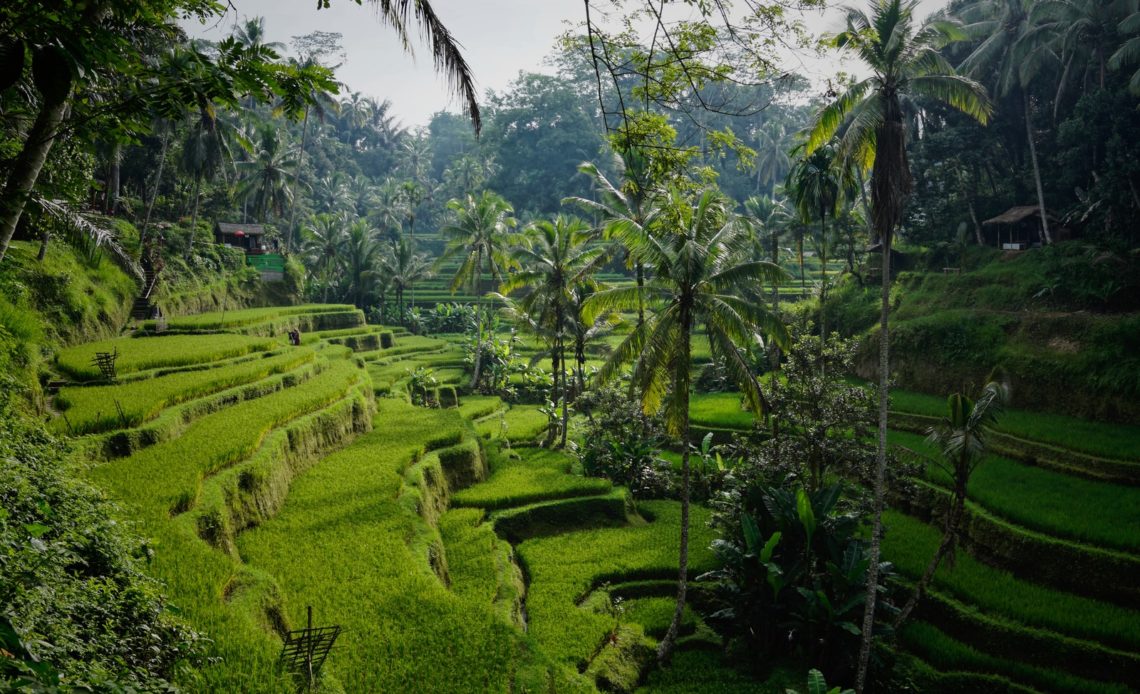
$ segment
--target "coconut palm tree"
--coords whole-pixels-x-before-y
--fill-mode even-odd
[[[554,379],[554,402],[562,401],[561,445],[565,448],[567,436],[569,388],[566,360],[566,344],[574,335],[573,289],[578,285],[587,282],[608,259],[606,249],[594,242],[599,234],[580,219],[559,215],[552,221],[544,220],[531,225],[524,231],[524,243],[513,250],[514,259],[521,269],[511,273],[499,290],[505,295],[522,288],[529,290],[518,302],[521,309],[545,328],[544,334],[548,336],[552,359],[552,375]]]
[[[1052,44],[1048,47],[1061,61],[1063,68],[1060,74],[1054,104],[1054,118],[1056,118],[1063,96],[1071,81],[1077,80],[1086,87],[1090,82],[1104,90],[1109,58],[1118,42],[1118,24],[1137,8],[1137,0],[1037,0],[1031,9],[1030,16],[1032,29],[1028,39],[1035,42],[1039,40]]]
[[[786,189],[789,193],[802,223],[807,224],[818,218],[820,229],[817,246],[820,260],[820,311],[821,349],[827,338],[825,305],[827,297],[827,258],[828,238],[827,219],[830,214],[833,222],[840,212],[843,189],[851,187],[849,182],[844,180],[844,172],[850,169],[837,159],[834,145],[829,143],[808,154],[801,145],[792,150],[798,157],[789,175]],[[803,278],[802,238],[799,251],[800,259],[801,283]]]
[[[890,254],[894,231],[898,225],[912,184],[906,150],[906,131],[902,102],[904,96],[918,96],[945,103],[985,123],[992,110],[983,87],[973,80],[959,75],[938,50],[965,35],[957,25],[937,17],[916,27],[913,15],[917,4],[914,0],[876,0],[869,15],[854,9],[848,11],[846,29],[832,39],[835,47],[857,54],[871,71],[871,76],[856,82],[821,110],[809,132],[806,153],[812,153],[832,140],[843,125],[847,125],[836,145],[837,156],[844,160],[872,166],[871,197],[873,227],[881,252],[881,300],[879,346],[879,437],[874,486],[874,515],[856,690],[862,693],[871,649],[878,584],[885,482],[889,368]]]
[[[414,286],[415,282],[431,277],[432,265],[425,254],[415,253],[415,242],[408,238],[402,238],[393,244],[393,253],[380,261],[380,271],[386,277],[391,288],[395,292],[401,320],[406,319],[406,307],[404,303],[404,291]]]
[[[282,216],[293,196],[289,184],[295,175],[296,162],[289,158],[279,132],[274,126],[261,128],[258,147],[252,160],[238,163],[237,167],[243,175],[237,190],[237,197],[251,201],[254,216],[262,221],[267,221],[270,214]],[[287,242],[291,248],[296,244],[290,233]]]
[[[193,121],[183,142],[180,164],[183,171],[193,178],[192,199],[192,211],[189,242],[187,249],[187,258],[192,252],[198,216],[200,196],[200,187],[203,180],[211,181],[220,170],[224,173],[225,168],[232,160],[230,141],[234,129],[222,119],[217,117],[212,109],[201,108],[197,119]]]
[[[715,361],[720,362],[742,391],[748,407],[758,415],[766,412],[766,400],[743,352],[755,344],[759,332],[767,335],[779,344],[787,344],[787,332],[775,313],[741,295],[741,287],[779,281],[786,273],[766,261],[738,262],[740,254],[748,252],[748,231],[729,214],[719,193],[706,189],[694,202],[678,191],[672,191],[664,202],[659,234],[653,234],[632,219],[615,223],[610,230],[622,244],[654,266],[654,276],[641,287],[622,287],[599,291],[587,303],[585,315],[587,322],[603,313],[649,305],[645,318],[613,352],[597,375],[604,382],[617,377],[627,363],[633,362],[631,385],[647,413],[663,410],[668,432],[679,439],[682,447],[681,524],[677,596],[673,620],[658,649],[658,660],[669,661],[686,604],[690,501],[690,448],[689,414],[692,333],[703,325]]]
[[[476,386],[480,377],[484,324],[483,296],[484,290],[484,272],[496,283],[502,282],[502,270],[509,262],[504,247],[510,232],[517,223],[513,215],[513,207],[502,196],[490,191],[484,191],[479,196],[467,195],[464,200],[452,199],[446,205],[455,219],[439,231],[447,240],[447,244],[436,265],[458,258],[462,259],[451,283],[452,293],[465,286],[476,298],[476,351],[471,388]]]
[[[1026,129],[1026,134],[1037,195],[1043,233],[1047,244],[1052,243],[1036,146],[1032,115],[1033,111],[1029,87],[1040,72],[1047,55],[1047,45],[1026,38],[1033,35],[1034,29],[1030,15],[1034,0],[977,0],[958,12],[966,23],[962,28],[969,37],[980,38],[981,42],[959,66],[961,72],[974,78],[990,77],[990,93],[1000,99],[1019,93]]]
[[[343,215],[321,213],[311,218],[309,224],[301,230],[305,238],[304,249],[310,265],[320,269],[322,281],[322,302],[328,303],[328,295],[338,263],[340,262],[345,241],[345,231],[346,221]]]
[[[357,219],[350,224],[342,248],[343,259],[342,268],[347,284],[349,295],[358,308],[365,308],[370,289],[374,288],[378,261],[381,250],[381,245],[377,237],[377,230],[369,225],[366,220]]]
[[[953,552],[958,540],[968,494],[968,484],[973,472],[983,460],[987,449],[987,434],[1000,415],[1008,398],[1008,385],[992,379],[983,388],[980,395],[974,400],[961,393],[950,394],[947,403],[947,415],[938,424],[928,430],[928,441],[938,447],[943,463],[943,468],[953,482],[952,498],[943,520],[943,537],[935,553],[908,600],[896,618],[894,626],[897,630],[910,615],[923,595],[941,562]]]
[[[297,186],[300,181],[309,133],[309,121],[311,113],[315,113],[319,120],[324,121],[327,113],[336,109],[338,105],[332,93],[328,91],[314,90],[306,102],[302,122],[302,130],[297,159],[292,179],[292,187],[290,197],[289,225],[287,231],[290,238],[294,237],[295,231],[297,192]],[[291,59],[292,63],[299,69],[305,69],[320,64],[317,56],[309,55],[301,60]]]
[[[656,216],[655,200],[657,193],[652,186],[649,157],[643,152],[632,146],[623,150],[617,160],[621,177],[617,184],[611,182],[595,164],[588,162],[581,164],[577,169],[593,180],[595,189],[601,199],[597,201],[580,197],[570,197],[563,200],[563,204],[572,203],[591,213],[599,216],[605,237],[612,236],[612,231],[620,226],[632,225],[644,230],[651,226]],[[644,286],[647,269],[645,260],[628,251],[627,256],[627,267],[632,266],[638,288]],[[639,326],[645,321],[644,307],[640,304],[637,308]]]
[[[1117,70],[1140,62],[1140,12],[1134,12],[1121,20],[1117,28],[1120,36],[1127,37],[1110,57],[1108,63],[1110,69]],[[1129,87],[1132,92],[1140,94],[1140,69],[1137,69],[1132,75],[1129,82]]]

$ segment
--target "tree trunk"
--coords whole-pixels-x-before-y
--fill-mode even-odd
[[[964,512],[966,497],[966,491],[964,485],[956,485],[953,499],[944,521],[943,536],[935,553],[919,581],[916,585],[912,594],[897,616],[893,626],[896,634],[909,617],[923,596],[935,573],[941,563],[957,542],[960,522]]]
[[[1023,102],[1027,136],[1038,199],[1042,228],[1046,243],[1051,245],[1053,241],[1048,224],[1043,188],[1033,131],[1030,101],[1028,91],[1023,90]]]
[[[105,213],[112,216],[116,213],[121,189],[121,161],[122,147],[120,143],[115,142],[112,148],[110,156],[105,206]]]
[[[168,126],[163,138],[153,191],[147,204],[142,228],[140,232],[140,249],[144,246],[149,225],[161,183],[170,137],[170,128]]]
[[[821,236],[820,251],[821,273],[820,298],[820,318],[821,340],[821,357],[827,340],[826,312],[827,284],[827,252],[826,229],[826,212],[821,210]],[[823,362],[821,358],[821,367]]]
[[[299,233],[295,226],[295,217],[297,197],[297,187],[301,172],[304,157],[307,138],[307,125],[310,113],[310,106],[306,105],[304,113],[302,128],[302,138],[300,146],[300,151],[292,185],[292,191],[290,207],[290,218],[288,230],[290,240],[299,239]]]
[[[566,359],[564,347],[564,340],[560,337],[559,342],[560,356],[562,372],[562,417],[561,440],[560,447],[565,449],[567,444],[568,426],[568,410],[569,390],[567,386],[567,376]]]
[[[481,369],[482,353],[482,331],[483,327],[482,304],[482,298],[480,294],[482,265],[482,254],[481,251],[477,254],[476,275],[473,283],[476,293],[476,317],[477,321],[476,348],[476,352],[470,389],[474,392],[478,383]]]
[[[688,379],[683,383],[679,383],[679,378],[675,377],[673,386],[680,391],[682,418],[681,439],[682,453],[681,518],[677,596],[674,613],[668,631],[658,646],[657,657],[659,664],[664,665],[670,661],[681,624],[687,595],[688,553],[690,522],[690,450],[689,393]],[[691,322],[687,308],[682,307],[681,328],[684,341],[680,358],[681,368],[688,369],[691,362]]]
[[[196,232],[196,226],[198,215],[200,196],[199,198],[200,189],[201,175],[195,177],[192,196],[193,200],[193,207],[188,244],[186,254],[187,261],[191,257],[193,249],[194,239]]]
[[[66,90],[62,90],[57,99],[51,99],[46,95],[36,118],[25,139],[24,144],[11,169],[0,199],[0,262],[4,259],[31,192],[55,141],[57,130],[67,116],[71,90],[69,86]]]
[[[636,283],[639,291],[638,296],[638,318],[637,327],[641,327],[644,322],[644,302],[641,290],[643,290],[644,284],[644,267],[639,260],[635,265]]]
[[[889,329],[890,261],[891,237],[889,230],[881,235],[881,291],[879,351],[879,403],[878,442],[874,488],[874,510],[862,632],[856,687],[858,694],[863,693],[873,639],[873,628],[879,580],[879,566],[881,551],[882,525],[882,515],[884,504],[888,414],[889,406]]]
[[[800,273],[801,287],[801,292],[804,297],[807,297],[806,286],[806,281],[804,260],[803,239],[803,231],[801,227],[797,232],[797,245],[798,261]]]
[[[984,246],[985,242],[982,228],[978,220],[975,207],[972,199],[968,201],[968,208],[972,222],[974,227],[975,239],[979,246]]]

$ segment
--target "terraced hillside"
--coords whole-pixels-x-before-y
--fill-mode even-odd
[[[343,306],[310,306],[193,316],[171,321],[168,335],[145,334],[63,350],[55,364],[74,379],[56,394],[61,429],[72,432],[93,463],[88,477],[118,502],[123,518],[149,539],[151,572],[163,581],[182,617],[210,637],[210,661],[183,672],[179,684],[192,691],[285,692],[296,685],[277,663],[285,633],[303,625],[310,605],[318,624],[340,624],[343,633],[325,668],[323,686],[353,691],[595,691],[597,687],[634,688],[667,621],[677,547],[675,503],[655,502],[633,507],[624,490],[576,474],[567,455],[529,447],[545,430],[546,418],[534,407],[505,405],[496,397],[462,396],[456,407],[413,407],[406,392],[410,371],[424,365],[441,377],[435,401],[444,403],[461,375],[461,353],[454,343],[365,324],[359,311]],[[714,645],[690,615],[688,640],[677,662],[717,672]],[[109,348],[119,353],[119,379],[107,384],[83,369],[95,353]],[[696,568],[710,566],[709,533],[698,519]],[[304,325],[303,345],[290,346],[281,333]],[[756,683],[723,671],[737,691],[754,691]],[[671,675],[683,683],[685,667]]]
[[[1140,429],[1012,410],[1003,415],[988,454],[971,479],[964,540],[966,549],[953,565],[940,568],[928,596],[900,638],[905,649],[919,659],[914,665],[931,687],[948,691],[1003,690],[1016,686],[1044,692],[1125,692],[1140,687],[1140,598],[1135,577],[1140,576],[1140,495]],[[949,479],[933,465],[919,481],[917,497],[895,499],[896,510],[887,514],[884,553],[906,580],[918,579],[940,540],[940,520],[931,509],[944,507],[939,500],[949,495]],[[892,391],[891,440],[903,454],[936,455],[921,434],[945,408],[945,400],[906,391]],[[695,395],[691,413],[696,424],[720,430],[750,429],[752,416],[741,410],[737,393]]]

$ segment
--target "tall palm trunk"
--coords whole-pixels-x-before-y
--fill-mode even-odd
[[[640,261],[636,261],[635,266],[636,283],[638,290],[638,318],[637,327],[641,327],[644,322],[644,300],[642,293],[645,278],[644,267]]]
[[[688,378],[681,378],[680,369],[689,369],[691,357],[691,334],[692,322],[688,307],[683,302],[681,310],[680,326],[684,341],[673,385],[678,392],[682,417],[681,430],[682,460],[681,519],[677,595],[674,613],[668,631],[660,643],[657,652],[657,659],[660,664],[667,664],[670,660],[680,628],[687,596],[687,582],[689,555],[690,513],[690,448],[689,388]]]
[[[1038,199],[1042,228],[1046,243],[1051,245],[1053,241],[1048,224],[1043,188],[1033,130],[1030,98],[1027,90],[1022,89],[1027,136]]]
[[[827,290],[827,251],[826,228],[826,211],[821,209],[821,234],[820,251],[821,273],[820,298],[821,354],[827,341],[826,308]]]
[[[189,238],[187,247],[186,258],[189,259],[192,254],[199,208],[201,175],[195,175],[192,197],[193,199],[193,207]]]
[[[856,690],[861,694],[865,683],[873,637],[874,620],[879,581],[879,564],[881,553],[882,525],[882,514],[885,501],[885,478],[889,400],[889,337],[890,251],[891,243],[890,234],[882,234],[881,239],[882,250],[881,265],[882,274],[880,316],[878,441],[874,487],[874,510],[869,563],[868,567],[864,613]]]
[[[797,224],[797,245],[798,261],[800,273],[801,287],[801,292],[803,296],[807,297],[804,255],[804,235],[802,227]]]
[[[473,282],[476,294],[476,350],[472,380],[469,388],[474,391],[478,383],[481,371],[482,353],[483,322],[482,305],[482,297],[480,293],[481,286],[482,258],[482,249],[477,252],[476,272]]]
[[[954,495],[943,524],[943,536],[935,553],[915,587],[910,597],[898,614],[893,626],[896,633],[909,617],[923,596],[935,573],[941,563],[956,544],[959,536],[959,526],[964,515],[966,498],[966,485],[964,480],[957,480],[955,486]]]
[[[310,113],[310,106],[306,105],[303,118],[302,129],[302,137],[298,159],[292,184],[292,191],[290,207],[290,218],[288,230],[289,238],[291,242],[299,236],[295,227],[295,218],[297,195],[297,187],[300,176],[304,158],[307,139],[307,125]]]
[[[118,206],[121,188],[121,166],[122,146],[120,142],[115,142],[112,147],[109,164],[104,209],[105,214],[114,215]]]
[[[71,91],[70,81],[66,89],[50,90],[46,93],[36,118],[24,140],[24,144],[11,169],[0,198],[0,262],[4,258],[23,212],[28,198],[54,144],[59,127],[67,116]]]
[[[562,389],[562,411],[561,438],[560,447],[564,449],[567,445],[568,425],[568,406],[569,394],[566,361],[564,338],[560,336],[559,344],[561,367]]]
[[[156,173],[154,187],[146,208],[143,225],[140,234],[140,248],[144,245],[147,236],[149,225],[160,187],[167,154],[169,147],[169,142],[171,133],[168,125],[163,137],[158,166]]]

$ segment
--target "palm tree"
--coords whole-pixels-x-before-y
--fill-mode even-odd
[[[598,233],[578,218],[559,215],[552,221],[540,221],[527,228],[524,235],[525,243],[515,248],[513,256],[521,269],[512,273],[499,290],[505,294],[525,288],[530,290],[519,302],[520,309],[545,328],[551,350],[554,385],[553,400],[562,402],[561,446],[565,447],[567,438],[569,388],[566,361],[566,342],[574,333],[573,289],[578,285],[587,282],[608,258],[605,248],[595,243]]]
[[[842,194],[845,184],[843,172],[847,167],[837,160],[835,147],[829,143],[808,154],[801,145],[792,150],[799,155],[789,175],[786,189],[790,194],[802,223],[807,224],[814,219],[819,219],[820,231],[818,246],[821,269],[820,291],[821,349],[827,338],[826,324],[827,254],[828,243],[826,222],[829,213],[834,221],[839,212]],[[801,284],[803,281],[803,254],[801,237],[799,250],[800,258]]]
[[[1125,66],[1135,64],[1140,61],[1140,12],[1134,12],[1121,20],[1117,28],[1120,35],[1128,37],[1109,58],[1108,67],[1114,70],[1121,69]],[[1132,75],[1129,82],[1129,88],[1134,93],[1140,93],[1140,69],[1137,69]]]
[[[373,228],[364,220],[356,220],[349,225],[348,232],[343,245],[343,264],[342,269],[346,276],[349,292],[355,306],[361,309],[365,307],[369,290],[373,288],[375,281],[377,261],[381,250],[381,245],[377,238],[377,230]]]
[[[897,616],[894,626],[897,631],[909,616],[921,598],[943,559],[952,552],[957,543],[967,500],[969,478],[983,460],[987,449],[987,433],[996,421],[1008,399],[1008,388],[1006,384],[991,380],[986,385],[977,399],[973,400],[960,392],[948,396],[947,415],[937,426],[929,428],[928,441],[938,446],[943,461],[947,464],[945,470],[953,482],[952,499],[943,521],[943,537],[935,553],[907,602]]]
[[[1136,12],[1137,0],[1037,0],[1029,14],[1033,26],[1031,39],[1041,36],[1044,41],[1051,43],[1052,52],[1058,55],[1064,67],[1059,78],[1054,107],[1055,118],[1067,86],[1072,79],[1079,77],[1082,84],[1088,85],[1090,76],[1099,89],[1104,89],[1110,54],[1117,42],[1117,26],[1131,12]]]
[[[453,222],[441,228],[441,234],[449,240],[438,263],[461,257],[462,261],[455,274],[451,286],[452,293],[465,286],[476,296],[476,353],[471,388],[477,386],[480,374],[483,339],[484,314],[482,301],[484,292],[483,275],[487,272],[496,283],[502,282],[502,269],[507,261],[503,247],[508,233],[516,224],[511,204],[494,192],[484,191],[477,197],[468,194],[464,200],[452,199],[446,204],[454,217]]]
[[[251,18],[246,17],[244,22],[239,24],[235,23],[231,35],[237,43],[259,57],[270,60],[277,60],[280,51],[284,50],[285,46],[279,42],[266,42],[265,18],[260,16]],[[251,93],[246,104],[246,109],[252,111],[255,103],[255,95]]]
[[[399,182],[391,178],[386,178],[375,188],[372,207],[369,212],[369,217],[387,238],[394,240],[401,236],[403,222],[407,215],[405,210],[406,204],[403,190]]]
[[[866,166],[873,162],[871,185],[873,227],[881,252],[881,300],[879,346],[879,437],[874,486],[874,516],[856,691],[863,692],[872,642],[879,577],[886,460],[889,369],[889,321],[890,257],[892,240],[912,185],[906,150],[906,129],[903,118],[902,97],[909,95],[946,103],[985,124],[992,110],[981,85],[956,73],[938,50],[964,35],[956,25],[941,19],[930,20],[915,28],[913,15],[917,3],[913,0],[875,0],[871,14],[849,9],[846,29],[832,40],[836,47],[856,53],[872,72],[870,76],[853,84],[820,112],[810,131],[806,151],[810,153],[831,141],[843,124],[848,124],[836,145],[839,158]]]
[[[302,229],[302,234],[306,237],[304,250],[312,266],[320,268],[323,288],[322,302],[327,304],[329,290],[336,267],[340,260],[345,242],[345,218],[340,215],[321,213],[312,218],[309,225]]]
[[[278,130],[271,126],[261,128],[259,145],[252,161],[240,162],[236,166],[245,174],[237,189],[238,197],[252,201],[254,216],[264,222],[270,214],[283,215],[289,202],[293,199],[289,183],[295,177],[296,162],[288,158]],[[290,247],[296,245],[290,232],[287,242]]]
[[[577,168],[592,179],[602,200],[596,201],[580,197],[570,197],[563,200],[563,204],[573,203],[592,213],[600,215],[607,238],[618,226],[633,225],[645,231],[651,226],[656,216],[655,200],[656,192],[651,185],[649,160],[645,153],[633,146],[623,150],[618,160],[621,180],[617,186],[607,178],[595,164],[587,162]],[[646,279],[646,265],[645,260],[632,253],[627,253],[627,263],[633,265],[637,287],[643,287]],[[644,306],[637,306],[638,326],[645,322]]]
[[[748,232],[729,215],[719,194],[706,189],[693,203],[677,190],[670,193],[662,208],[664,216],[660,235],[649,233],[645,227],[631,220],[614,224],[611,231],[625,246],[654,266],[654,276],[641,287],[621,287],[598,292],[586,303],[586,322],[605,312],[633,308],[646,303],[654,309],[614,351],[597,375],[602,382],[615,378],[626,363],[633,362],[631,386],[640,397],[644,411],[650,413],[663,409],[668,432],[679,439],[682,447],[681,524],[677,596],[673,620],[657,651],[660,662],[669,661],[686,603],[690,500],[690,449],[689,413],[692,333],[703,324],[713,354],[739,386],[750,409],[759,416],[766,411],[766,400],[742,350],[754,345],[758,331],[785,345],[788,333],[774,312],[740,295],[740,287],[778,281],[785,273],[767,261],[737,262],[739,254],[748,250]]]
[[[755,235],[753,242],[754,249],[753,260],[761,259],[763,241],[759,235],[765,232],[768,238],[768,251],[770,263],[779,266],[779,237],[792,217],[782,199],[765,196],[752,196],[744,201],[744,213],[742,220]],[[772,288],[772,311],[778,310],[779,297],[778,288],[775,284]]]
[[[1033,31],[1030,15],[1033,0],[977,0],[961,11],[960,15],[968,22],[963,28],[969,36],[984,39],[958,67],[963,73],[976,78],[988,73],[992,75],[991,94],[1003,98],[1020,91],[1028,145],[1036,189],[1043,233],[1047,244],[1053,243],[1049,228],[1032,118],[1032,103],[1028,87],[1039,72],[1046,53],[1042,46],[1026,39]]]
[[[216,116],[213,110],[204,107],[199,109],[199,116],[192,124],[183,143],[180,165],[183,170],[193,178],[192,203],[193,207],[187,256],[188,258],[192,252],[198,216],[201,182],[205,180],[210,181],[231,159],[229,143],[232,127]]]
[[[289,223],[287,231],[290,238],[294,238],[295,228],[297,193],[297,185],[300,180],[305,154],[309,131],[308,125],[311,111],[315,111],[318,118],[323,121],[327,112],[337,107],[337,103],[334,99],[331,92],[314,90],[306,102],[302,122],[302,131],[297,160],[292,179],[292,188],[290,196],[290,206]],[[305,69],[319,64],[317,57],[310,55],[299,61],[290,59],[299,69]]]
[[[401,321],[405,319],[406,313],[404,301],[404,291],[412,287],[416,281],[431,278],[431,264],[426,255],[415,252],[415,245],[413,240],[406,238],[402,238],[393,244],[393,251],[392,255],[381,260],[380,269],[389,282],[391,289],[395,291],[397,304],[399,308]]]

